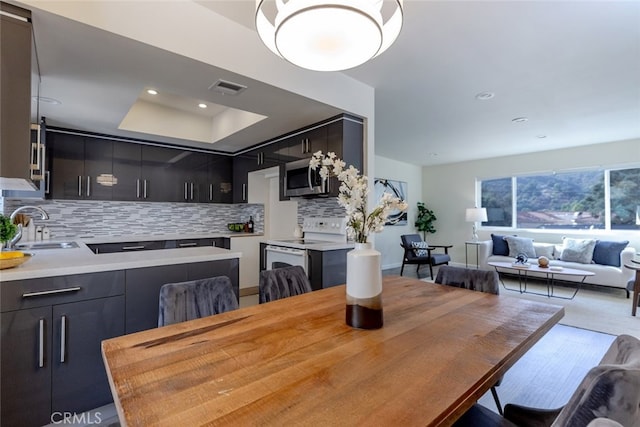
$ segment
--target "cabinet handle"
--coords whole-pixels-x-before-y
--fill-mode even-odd
[[[136,198],[140,198],[140,179],[136,179]]]
[[[305,140],[306,148],[306,153],[309,153],[310,151],[310,139],[306,138]]]
[[[184,182],[184,200],[188,200],[187,191],[188,191],[187,189],[188,183],[186,182]]]
[[[194,247],[198,246],[198,244],[194,242],[190,243],[180,243],[179,246],[180,248],[187,247]]]
[[[72,288],[67,288],[51,290],[44,291],[32,292],[22,294],[22,298],[26,298],[51,295],[72,292],[76,292],[81,290],[81,287],[70,287]]]
[[[213,184],[210,184],[209,187],[209,200],[212,201],[213,199]]]
[[[66,315],[62,315],[64,316],[61,316],[61,330],[60,351],[60,363],[65,363],[66,347],[66,327],[67,329],[66,320]]]
[[[147,179],[143,180],[143,199],[146,199],[147,197]]]
[[[143,245],[138,245],[136,246],[123,246],[122,249],[123,251],[130,250],[138,250],[143,249],[146,247]]]
[[[78,176],[78,196],[81,197],[82,195],[82,176]]]
[[[245,201],[246,201],[247,197],[246,196],[247,184],[242,183],[242,200]]]
[[[91,193],[91,177],[89,176],[87,176],[87,180],[86,193],[87,197],[90,197]]]
[[[193,200],[194,198],[194,184],[192,181],[190,184],[190,199]]]
[[[39,345],[38,350],[38,367],[43,369],[44,365],[44,329],[45,325],[44,324],[45,320],[43,318],[39,319],[39,324],[38,345]]]

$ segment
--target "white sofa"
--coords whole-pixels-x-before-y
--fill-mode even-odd
[[[559,266],[589,271],[596,274],[593,276],[588,276],[583,283],[625,289],[627,298],[629,298],[629,291],[627,288],[627,283],[635,278],[635,271],[624,267],[624,264],[630,264],[630,260],[634,258],[636,251],[633,247],[625,247],[620,254],[620,267],[593,263],[587,264],[563,261],[554,258],[562,246],[561,244],[556,244],[537,242],[533,241],[533,245],[537,255],[543,254],[550,258],[550,266]],[[513,262],[514,258],[507,256],[497,255],[493,255],[493,240],[480,241],[478,249],[478,268],[486,270],[494,270],[494,268],[487,263],[500,261],[509,262]],[[562,279],[578,281],[582,280],[582,276],[564,276]],[[532,262],[537,262],[536,258],[529,261]],[[553,255],[549,256],[551,250]]]

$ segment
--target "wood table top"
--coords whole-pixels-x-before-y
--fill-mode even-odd
[[[204,318],[102,341],[102,351],[115,403],[123,426],[178,425],[423,425],[450,425],[481,396],[565,314],[560,306],[460,289],[392,275],[383,280],[384,328],[376,330],[358,330],[345,325],[345,289],[343,285]]]
[[[515,266],[512,262],[496,261],[486,263],[489,265],[495,267],[523,271],[531,271],[549,274],[551,275],[558,274],[577,276],[592,276],[596,274],[590,271],[564,267],[560,269],[554,269],[553,266],[543,268],[536,264],[531,264],[527,266]]]

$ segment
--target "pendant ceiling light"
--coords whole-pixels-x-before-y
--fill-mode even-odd
[[[396,39],[401,30],[403,18],[403,0],[256,0],[256,28],[262,40],[269,49],[279,56],[300,67],[318,71],[337,71],[352,68],[362,64],[385,51]]]

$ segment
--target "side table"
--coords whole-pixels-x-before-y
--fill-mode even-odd
[[[465,267],[468,268],[468,247],[471,246],[475,246],[476,260],[476,269],[480,268],[479,267],[479,247],[482,243],[479,241],[465,241]]]
[[[640,301],[640,261],[631,260],[633,264],[625,264],[624,266],[630,269],[635,270],[636,274],[635,275],[635,280],[633,283],[632,314],[632,316],[636,316],[636,312],[638,305]]]

